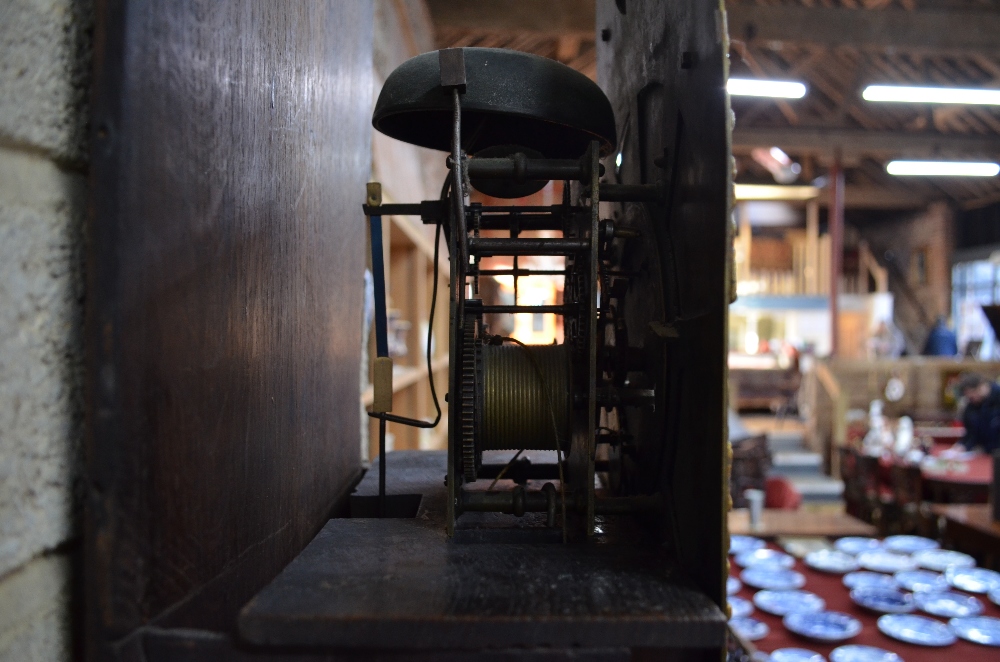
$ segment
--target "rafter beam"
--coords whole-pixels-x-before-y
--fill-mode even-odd
[[[435,27],[498,33],[519,33],[526,32],[550,34],[554,36],[574,36],[593,39],[595,35],[595,2],[590,0],[426,0]]]
[[[741,4],[727,6],[728,24],[731,38],[751,43],[782,42],[812,43],[828,46],[846,46],[874,50],[901,50],[927,52],[972,53],[994,56],[1000,51],[1000,12],[987,10],[957,11],[911,10],[864,10],[776,5],[772,6]]]
[[[856,129],[792,128],[764,128],[740,127],[738,123],[733,132],[733,150],[743,150],[755,147],[777,146],[788,152],[824,155],[831,154],[835,148],[840,148],[846,158],[881,155],[905,158],[978,158],[995,159],[1000,151],[1000,135],[967,135],[895,131],[872,131]]]

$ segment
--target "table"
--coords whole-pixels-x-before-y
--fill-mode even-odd
[[[877,629],[876,622],[879,615],[860,608],[850,600],[848,590],[842,585],[842,576],[819,572],[811,569],[798,559],[794,568],[806,577],[805,590],[815,593],[825,600],[828,610],[850,614],[862,622],[863,630],[858,636],[839,644],[826,644],[801,638],[784,628],[780,617],[770,615],[756,609],[751,616],[766,623],[771,632],[764,638],[752,643],[758,650],[770,653],[779,648],[794,647],[809,649],[828,657],[831,651],[841,645],[856,644],[875,646],[895,652],[906,662],[939,662],[946,660],[965,662],[1000,659],[1000,650],[975,644],[959,639],[957,643],[943,648],[922,647],[900,642],[883,634]],[[984,604],[984,616],[1000,617],[1000,608],[992,603],[984,595],[976,595]],[[737,595],[751,601],[756,590],[745,585]],[[929,616],[944,623],[948,619]],[[738,576],[734,563],[733,574]]]
[[[745,509],[734,509],[728,514],[729,531],[731,535],[751,535],[764,538],[771,538],[781,536],[832,537],[855,536],[876,536],[876,527],[845,513],[816,513],[805,510],[787,510],[765,509],[762,515],[762,528],[758,530],[751,530],[749,520],[749,511]]]
[[[935,515],[946,519],[945,536],[958,550],[980,557],[984,565],[996,569],[1000,564],[1000,524],[992,520],[992,507],[988,504],[954,504],[952,505],[932,505],[931,510]]]
[[[921,475],[925,485],[925,492],[934,503],[983,503],[988,499],[989,489],[993,479],[993,461],[991,455],[980,453],[967,460],[955,463],[956,469],[959,465],[965,467],[964,471],[950,470],[946,467],[940,471],[927,467],[921,467]],[[938,455],[943,449],[939,444],[932,451],[932,455]]]

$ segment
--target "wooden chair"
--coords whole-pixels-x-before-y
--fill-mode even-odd
[[[768,447],[766,434],[761,434],[738,441],[732,443],[733,457],[731,469],[730,485],[734,508],[744,508],[748,505],[743,493],[745,489],[754,489],[765,490],[767,473],[771,465],[771,455]]]
[[[879,465],[878,458],[864,455],[852,448],[841,448],[841,474],[845,484],[844,494],[846,511],[851,515],[875,525],[881,530],[885,525],[884,516],[887,506],[891,505],[891,495],[884,495],[879,485]]]
[[[894,528],[900,533],[916,533],[927,536],[935,537],[936,531],[932,531],[933,524],[929,509],[924,498],[924,488],[922,476],[919,465],[897,464],[890,468],[890,480],[893,494]]]

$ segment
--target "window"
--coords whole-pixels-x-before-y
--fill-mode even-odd
[[[982,340],[983,344],[978,354],[978,358],[991,359],[998,343],[991,327],[980,306],[1000,302],[1000,265],[989,260],[981,260],[972,262],[958,263],[952,267],[952,312],[959,348],[963,352],[969,341]]]

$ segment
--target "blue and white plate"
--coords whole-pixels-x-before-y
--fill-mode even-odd
[[[916,592],[913,597],[918,608],[927,613],[938,616],[950,618],[977,616],[981,614],[984,608],[982,604],[977,598],[950,591]]]
[[[751,617],[741,617],[729,619],[729,625],[739,636],[748,641],[755,641],[766,637],[770,631],[768,626],[764,623]]]
[[[789,590],[802,588],[805,584],[805,577],[797,571],[779,568],[763,567],[751,567],[741,572],[741,579],[747,585],[758,589],[781,590]]]
[[[947,590],[949,585],[944,576],[938,573],[927,570],[900,571],[893,576],[899,586],[907,590],[915,592],[926,591],[940,591]]]
[[[988,646],[1000,646],[1000,618],[979,616],[977,617],[952,618],[948,625],[955,634],[965,640]]]
[[[765,548],[739,554],[735,557],[735,561],[741,568],[758,567],[783,568],[792,568],[795,562],[794,557],[780,551]]]
[[[757,651],[752,654],[750,658],[752,662],[770,662],[770,656],[766,653],[761,651]]]
[[[999,606],[1000,606],[1000,586],[991,590],[988,595],[990,601]]]
[[[857,559],[860,566],[868,570],[891,574],[897,572],[916,569],[916,565],[911,556],[880,550],[865,552],[858,555]]]
[[[770,655],[771,662],[825,662],[825,658],[820,654],[810,650],[799,648],[782,648],[773,651]]]
[[[896,653],[872,646],[860,645],[846,645],[837,648],[832,651],[829,656],[830,662],[903,662],[902,658]]]
[[[731,596],[728,600],[732,615],[732,618],[737,618],[749,616],[753,613],[754,609],[753,604],[748,600],[735,596]]]
[[[913,559],[920,567],[939,572],[945,572],[949,567],[964,568],[971,568],[976,566],[974,558],[966,554],[951,550],[934,549],[921,551],[913,554]]]
[[[851,536],[838,539],[834,542],[834,547],[838,550],[855,556],[866,551],[873,551],[881,548],[882,544],[881,541],[875,538]]]
[[[912,554],[916,552],[921,551],[940,548],[939,542],[931,539],[918,536],[908,535],[894,535],[884,539],[883,544],[883,548],[887,550],[903,554]]]
[[[915,607],[913,598],[910,594],[894,589],[859,587],[850,591],[850,599],[861,607],[880,613],[892,613],[896,614],[912,612]]]
[[[726,589],[727,587],[727,595],[733,595],[739,592],[742,588],[742,584],[739,579],[731,576],[727,578]]]
[[[846,574],[843,578],[843,582],[844,586],[850,589],[861,587],[868,587],[893,589],[898,588],[897,580],[891,575],[867,571],[859,571]]]
[[[819,641],[830,642],[842,641],[855,636],[861,632],[863,624],[855,618],[844,613],[829,611],[812,613],[797,612],[786,615],[783,620],[785,627],[792,632],[801,636]]]
[[[884,634],[890,637],[906,643],[927,646],[946,646],[952,644],[956,641],[956,636],[947,626],[939,621],[927,617],[910,614],[888,614],[880,617],[877,622],[878,629]]]
[[[991,570],[979,568],[953,568],[946,569],[945,576],[951,586],[973,593],[987,593],[1000,587],[1000,573]]]
[[[837,574],[842,574],[857,570],[859,567],[855,557],[845,552],[834,550],[823,549],[811,552],[806,556],[804,560],[807,566],[819,571]]]
[[[765,542],[758,538],[742,535],[732,535],[730,538],[730,546],[729,553],[735,555],[754,550],[765,548]]]
[[[754,604],[763,611],[774,615],[781,616],[796,612],[818,612],[825,609],[825,601],[817,595],[808,591],[796,590],[760,590],[753,597]]]

